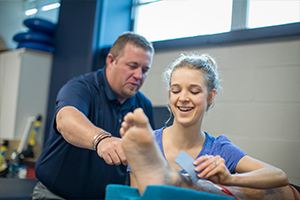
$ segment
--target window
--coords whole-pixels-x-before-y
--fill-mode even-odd
[[[231,18],[232,0],[177,0],[149,1],[141,0],[135,6],[136,15],[135,16],[135,24],[134,31],[144,36],[151,41],[155,41],[199,35],[203,35],[230,31],[231,23]]]
[[[248,28],[257,28],[261,27],[278,25],[299,22],[300,20],[300,1],[298,0],[271,0],[273,1],[267,0],[249,0],[249,7],[248,24]]]
[[[145,36],[149,41],[159,41],[203,35],[208,35],[227,32],[233,30],[246,29],[250,29],[291,23],[300,22],[300,0],[135,0],[133,4],[134,16],[134,25],[133,30],[138,33]]]

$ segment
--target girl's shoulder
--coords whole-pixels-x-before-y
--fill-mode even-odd
[[[206,137],[206,142],[213,143],[231,143],[231,141],[224,135],[223,134],[216,137],[210,135],[206,132],[205,131]]]

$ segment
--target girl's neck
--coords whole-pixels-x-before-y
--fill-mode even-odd
[[[204,132],[201,131],[201,125],[197,125],[188,127],[184,127],[178,124],[174,123],[173,124],[173,125],[169,127],[165,137],[167,137],[166,139],[173,143],[173,145],[181,149],[181,150],[190,149],[194,147],[199,147],[199,145],[203,145],[205,141],[206,136]]]

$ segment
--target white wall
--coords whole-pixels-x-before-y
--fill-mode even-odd
[[[164,106],[168,100],[168,94],[163,86],[161,79],[161,75],[166,66],[168,65],[178,57],[181,51],[191,52],[208,53],[217,60],[222,80],[221,85],[224,89],[217,97],[214,108],[208,112],[204,121],[203,130],[214,136],[224,134],[234,143],[240,147],[249,155],[283,169],[287,174],[291,183],[300,185],[300,37],[269,40],[261,40],[254,42],[248,42],[222,45],[218,46],[209,46],[196,48],[167,51],[160,51],[156,53],[151,70],[143,86],[142,91],[152,102],[154,106]]]

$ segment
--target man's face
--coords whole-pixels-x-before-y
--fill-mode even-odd
[[[151,52],[145,51],[144,49],[135,46],[131,44],[126,44],[123,55],[122,55],[116,59],[110,53],[108,56],[108,61],[107,66],[111,71],[111,78],[109,81],[110,86],[116,95],[121,104],[127,99],[135,95],[138,91],[142,85],[147,75],[152,63],[152,56]]]

